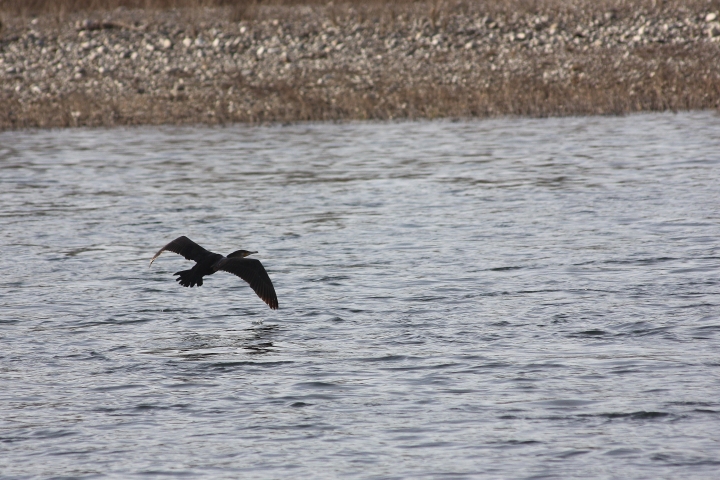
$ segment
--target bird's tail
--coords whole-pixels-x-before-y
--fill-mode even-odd
[[[179,277],[175,280],[185,287],[203,286],[203,281],[201,276],[199,279],[194,277],[192,270],[185,270],[174,273],[174,275]]]

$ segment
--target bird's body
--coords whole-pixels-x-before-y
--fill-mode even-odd
[[[244,258],[256,252],[241,250],[233,252],[226,257],[222,255],[208,251],[185,236],[181,236],[169,243],[158,251],[152,259],[150,265],[165,250],[179,254],[197,263],[191,269],[180,271],[173,274],[178,276],[177,281],[184,287],[203,286],[203,276],[211,275],[221,270],[234,274],[246,281],[261,299],[272,309],[277,309],[279,305],[273,285],[264,267],[259,260]]]
[[[211,275],[218,271],[218,267],[219,261],[226,257],[221,256],[223,255],[207,252],[210,254],[202,258],[197,260],[197,264],[190,269],[178,272],[173,275],[179,275],[178,282],[182,285],[187,287],[200,286],[204,285],[202,277]]]

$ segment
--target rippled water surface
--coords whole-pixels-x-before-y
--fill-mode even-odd
[[[720,464],[720,118],[711,112],[604,118],[213,128],[154,128],[1,133],[0,138],[0,471],[3,478],[46,477],[379,478],[714,478]],[[165,243],[182,234],[223,255],[240,248],[255,250],[275,283],[281,310],[272,312],[241,280],[223,272],[207,278],[202,288],[185,289],[174,283],[172,273],[191,264],[169,252],[148,267],[149,258]]]

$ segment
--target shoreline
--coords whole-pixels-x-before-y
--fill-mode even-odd
[[[9,134],[16,132],[34,133],[83,129],[87,131],[113,129],[125,129],[132,131],[145,127],[152,128],[186,128],[192,130],[198,128],[218,129],[249,128],[259,128],[266,129],[294,127],[320,127],[326,125],[348,126],[357,125],[394,125],[408,123],[416,123],[421,125],[425,123],[462,123],[525,120],[551,120],[606,118],[629,118],[658,115],[664,115],[670,117],[698,114],[716,115],[720,116],[720,108],[716,109],[658,110],[647,110],[624,113],[618,113],[587,115],[578,114],[538,116],[503,114],[489,116],[457,117],[397,117],[390,119],[359,119],[313,120],[246,122],[217,122],[155,123],[82,125],[39,127],[30,127],[11,129],[0,129],[0,135]]]
[[[640,112],[717,109],[720,105],[720,12],[708,9],[708,3],[692,2],[662,8],[615,8],[611,5],[582,9],[547,7],[545,11],[524,11],[513,3],[491,10],[472,5],[431,14],[424,4],[405,4],[388,9],[348,5],[342,7],[309,5],[261,7],[252,19],[234,19],[225,8],[81,12],[63,17],[46,14],[32,18],[4,16],[0,44],[0,130],[86,126],[227,124],[527,116],[608,115]]]

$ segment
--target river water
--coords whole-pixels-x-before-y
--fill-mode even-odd
[[[621,117],[212,128],[145,128],[10,132],[0,133],[0,473],[3,478],[126,478],[130,477],[285,478],[715,478],[720,467],[720,116],[698,112]],[[271,311],[242,280],[222,272],[207,278],[202,288],[185,289],[174,283],[172,273],[192,265],[176,254],[165,253],[149,268],[148,261],[162,245],[184,234],[212,251],[257,250],[279,293],[280,311]]]

